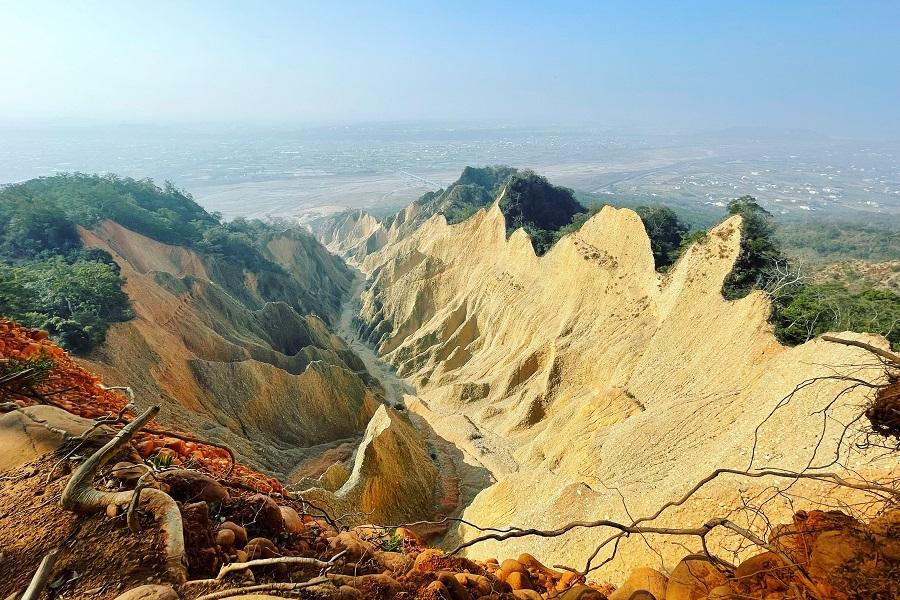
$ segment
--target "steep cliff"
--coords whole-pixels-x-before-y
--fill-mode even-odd
[[[730,218],[692,246],[667,275],[656,273],[648,236],[634,211],[605,207],[576,233],[565,236],[540,258],[523,229],[508,237],[502,197],[460,224],[450,225],[442,215],[433,216],[413,232],[366,256],[360,265],[369,277],[359,316],[360,333],[419,390],[420,402],[410,404],[442,434],[487,468],[498,481],[481,492],[463,514],[467,520],[485,526],[551,527],[586,517],[643,515],[682,493],[719,466],[746,468],[753,452],[755,466],[801,469],[810,464],[829,464],[836,445],[845,455],[853,449],[840,441],[845,424],[866,395],[863,389],[846,390],[841,381],[823,380],[784,399],[802,382],[872,364],[865,352],[816,341],[786,349],[771,334],[768,297],[757,291],[736,302],[722,298],[722,283],[734,264],[740,245],[740,218]],[[771,482],[715,482],[699,498],[672,512],[663,522],[691,522],[710,513],[710,508],[737,506]],[[597,533],[581,529],[559,538],[504,543],[504,551],[526,551],[554,561],[582,561],[598,542]],[[628,558],[609,567],[622,573],[631,565],[660,560],[640,539],[623,540],[619,552]],[[851,464],[865,472],[878,472],[890,465],[856,453]],[[470,549],[476,557],[496,553],[498,548],[489,543]],[[673,543],[663,549],[665,559],[672,559],[682,550]],[[830,398],[840,398],[824,421],[821,409]],[[848,333],[844,336],[884,345],[883,339]],[[773,503],[773,513],[788,511],[787,499]],[[478,532],[464,526],[458,533],[465,540]],[[796,485],[795,493],[816,495],[809,486]]]
[[[309,307],[302,298],[293,297],[296,308],[285,301],[266,301],[281,296],[290,296],[300,277],[310,278],[309,288],[315,288],[315,278],[329,263],[309,251],[311,246],[291,234],[273,238],[267,245],[279,264],[300,274],[260,274],[244,269],[238,295],[235,271],[214,257],[204,256],[191,249],[164,244],[131,231],[109,220],[90,230],[80,230],[85,244],[109,251],[121,269],[136,318],[111,328],[106,343],[85,362],[112,383],[133,386],[141,402],[163,404],[162,418],[232,446],[249,464],[286,478],[324,445],[344,442],[362,434],[377,405],[378,388],[370,385],[360,362],[317,316],[300,314],[297,309]],[[340,293],[343,273],[323,273],[319,294],[327,299]],[[333,305],[326,302],[316,305],[328,316],[333,314]],[[231,278],[224,282],[215,276],[225,273]]]

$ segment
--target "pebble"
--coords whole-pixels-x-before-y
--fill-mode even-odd
[[[278,549],[272,541],[266,538],[257,537],[248,542],[244,549],[250,560],[262,558],[273,558],[279,556],[279,552]]]
[[[507,576],[505,580],[513,590],[533,589],[533,585],[528,574],[516,571],[514,571]]]
[[[279,534],[284,531],[285,526],[281,508],[272,498],[263,494],[256,494],[247,500],[253,508],[257,527],[268,533]]]
[[[306,532],[306,527],[296,510],[288,506],[279,506],[284,527],[289,533],[296,534],[302,534]]]
[[[232,530],[225,528],[227,529],[221,529],[217,532],[215,541],[217,545],[227,549],[233,546],[235,542],[236,538],[235,534]]]
[[[220,525],[219,530],[227,529],[233,532],[235,536],[234,545],[240,548],[244,547],[248,541],[248,537],[245,528],[230,521],[225,521]]]
[[[225,487],[212,478],[197,471],[186,469],[175,469],[163,472],[158,475],[158,479],[170,487],[170,495],[176,500],[184,502],[202,501],[213,504],[228,502],[229,494]]]

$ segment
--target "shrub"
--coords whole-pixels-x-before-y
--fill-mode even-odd
[[[740,250],[732,270],[723,284],[723,295],[730,300],[745,297],[752,289],[762,287],[766,279],[771,275],[777,264],[788,262],[775,238],[775,224],[770,213],[760,206],[752,196],[744,196],[728,203],[728,213],[741,215],[743,221]]]
[[[674,263],[679,256],[682,243],[689,229],[678,217],[672,209],[661,205],[653,206],[640,206],[635,209],[642,221],[650,241],[655,264],[657,270],[664,270]]]
[[[794,292],[775,302],[773,313],[777,336],[783,343],[792,344],[802,343],[813,337],[831,331],[850,330],[884,335],[895,350],[900,347],[900,296],[890,291],[871,289],[853,292],[843,285],[830,283],[826,284],[809,284],[801,286]]]

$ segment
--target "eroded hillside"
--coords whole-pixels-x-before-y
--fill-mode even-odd
[[[385,514],[368,500],[386,494],[408,507],[410,498],[428,496],[428,486],[404,488],[401,470],[426,460],[409,423],[382,405],[371,422],[351,475],[339,494],[347,506],[316,504],[327,497],[307,492],[298,495],[229,457],[227,449],[191,437],[152,420],[160,407],[137,408],[126,390],[110,390],[48,340],[46,331],[28,330],[0,318],[0,524],[0,595],[16,598],[67,597],[106,600],[155,600],[294,597],[297,593],[324,600],[414,598],[465,600],[623,600],[755,598],[768,600],[896,597],[900,567],[898,511],[883,497],[884,513],[867,523],[842,512],[798,511],[790,523],[773,527],[767,541],[745,538],[768,549],[735,566],[714,555],[685,555],[671,570],[640,567],[615,586],[597,579],[595,573],[549,567],[526,552],[513,559],[476,561],[425,546],[417,533],[435,524],[422,522],[406,527],[367,525],[349,528],[343,508],[368,510],[375,519]],[[488,534],[497,538],[534,535],[519,529],[490,529]],[[896,405],[896,384],[880,393],[883,409]],[[874,487],[859,478],[849,484],[896,496],[892,486]],[[606,527],[655,529],[608,521]],[[730,524],[720,520],[707,523],[710,529]],[[886,356],[899,366],[900,357]]]
[[[310,447],[351,441],[364,430],[377,405],[376,390],[367,384],[361,365],[319,317],[302,315],[285,301],[266,301],[259,287],[262,277],[250,271],[242,272],[241,295],[235,294],[236,281],[218,283],[211,278],[228,268],[192,250],[164,244],[128,230],[109,220],[80,233],[87,245],[108,251],[121,268],[136,318],[112,327],[102,348],[84,362],[110,381],[131,386],[142,401],[162,404],[164,419],[188,425],[202,435],[226,443],[257,467],[285,477],[300,468]],[[285,264],[298,269],[321,263],[296,241],[287,237],[271,240]],[[291,288],[289,276],[267,274],[267,284],[280,293]],[[332,284],[339,293],[340,277],[335,277]]]
[[[3,214],[10,218],[0,226],[0,313],[46,328],[51,338],[80,353],[79,360],[110,383],[131,389],[138,406],[160,405],[159,422],[190,432],[194,437],[227,446],[243,461],[289,485],[318,489],[323,501],[362,503],[387,519],[432,516],[439,493],[432,456],[424,449],[426,442],[405,415],[377,412],[386,394],[361,361],[333,331],[354,283],[353,273],[308,233],[288,223],[238,220],[226,223],[203,210],[186,192],[147,181],[75,174],[39,179],[2,189]],[[399,440],[427,458],[403,469],[392,456],[391,439]],[[408,475],[409,490],[400,482],[395,489],[376,484],[401,471]],[[360,493],[334,495],[351,477]],[[419,502],[398,503],[396,495],[413,489]],[[365,434],[378,430],[373,442]]]
[[[578,208],[568,191],[528,172],[496,190],[475,172],[471,192],[440,193],[398,214],[387,229],[361,214],[338,217],[320,231],[357,256],[367,280],[353,273],[308,235],[283,224],[207,221],[180,233],[156,229],[171,213],[148,211],[131,229],[111,219],[85,219],[50,267],[99,262],[110,288],[123,284],[128,306],[84,363],[124,389],[109,390],[49,341],[48,334],[65,341],[62,317],[78,320],[86,333],[94,322],[64,303],[44,303],[53,332],[30,330],[0,318],[0,479],[0,568],[21,567],[0,589],[17,593],[32,580],[55,595],[108,598],[144,582],[164,584],[139,588],[120,597],[219,599],[252,592],[297,593],[334,600],[373,598],[564,600],[677,600],[893,597],[898,568],[896,406],[898,356],[887,351],[883,338],[847,333],[788,349],[774,339],[763,292],[730,302],[720,292],[743,246],[740,217],[732,217],[691,246],[667,274],[657,273],[650,241],[637,213],[606,207],[577,230],[558,228]],[[169,203],[202,216],[185,195],[127,181],[149,195],[146,207]],[[4,298],[45,289],[36,268],[26,287],[3,286]],[[12,247],[28,260],[44,260],[34,237]],[[89,308],[101,296],[73,281]],[[555,245],[537,244],[519,223]],[[386,237],[360,245],[382,227]],[[57,277],[52,298],[68,288]],[[394,366],[401,382],[371,350]]]
[[[483,527],[550,527],[597,516],[625,519],[651,513],[720,467],[800,470],[816,465],[843,465],[870,475],[888,473],[895,463],[856,451],[843,435],[867,395],[865,387],[846,386],[835,374],[883,377],[864,351],[816,339],[791,349],[782,346],[771,333],[768,298],[759,291],[737,301],[724,300],[720,290],[740,251],[741,218],[732,216],[691,247],[667,274],[656,273],[649,240],[638,216],[631,210],[606,207],[574,233],[563,237],[543,257],[536,256],[527,233],[519,228],[509,236],[502,191],[493,204],[457,225],[437,213],[407,235],[398,235],[376,251],[351,254],[368,277],[358,321],[360,332],[418,390],[418,398],[407,398],[408,405],[497,479],[466,508],[464,518]],[[732,511],[765,491],[773,480],[715,480],[696,498],[662,516],[663,524],[694,522],[718,510]],[[503,550],[528,551],[543,559],[574,564],[584,560],[598,543],[596,532],[577,528],[565,536],[503,542]],[[672,561],[681,551],[679,544],[652,546],[637,538],[617,543],[619,559],[604,568],[621,577],[630,566]],[[349,236],[330,247],[360,250],[359,241],[372,226],[359,214],[332,228]],[[816,485],[801,482],[770,500],[771,515],[789,514],[791,498],[817,496]],[[496,553],[499,546],[489,541],[466,550],[476,557]],[[843,332],[842,337],[886,347],[884,339]],[[480,535],[473,527],[462,526],[457,533],[463,541]]]

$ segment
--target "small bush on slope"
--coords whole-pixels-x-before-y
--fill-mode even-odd
[[[753,288],[761,288],[773,274],[777,265],[788,263],[775,236],[775,223],[770,213],[760,206],[752,196],[744,196],[728,203],[728,215],[740,215],[742,219],[742,234],[740,251],[734,266],[723,285],[723,295],[730,300],[745,297]]]
[[[683,223],[672,209],[661,205],[640,206],[635,209],[642,221],[651,243],[651,248],[657,270],[665,270],[677,260],[683,240],[688,233],[689,227]]]

